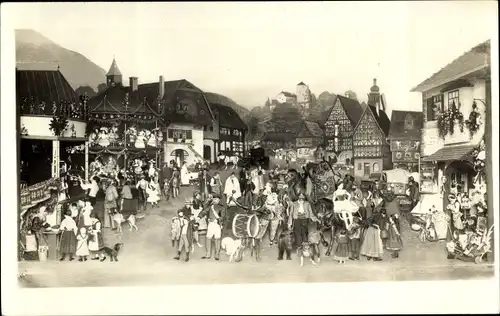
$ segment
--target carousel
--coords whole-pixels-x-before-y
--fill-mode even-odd
[[[103,94],[97,96],[89,101],[89,121],[87,126],[89,139],[89,158],[90,162],[89,171],[90,178],[96,176],[120,180],[126,179],[136,182],[139,177],[144,174],[150,177],[156,176],[163,156],[163,137],[162,130],[164,126],[162,116],[163,110],[161,102],[157,101],[157,106],[152,106],[145,96],[142,100],[136,92],[129,93],[127,88],[121,87],[111,87]]]

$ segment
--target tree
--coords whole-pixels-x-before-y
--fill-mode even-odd
[[[301,114],[299,110],[291,104],[286,103],[278,105],[271,115],[271,121],[275,126],[276,130],[285,132],[287,130],[293,130],[296,123],[302,120]]]
[[[257,134],[258,134],[259,125],[259,121],[258,117],[257,117],[251,113],[250,114],[247,121],[248,133],[247,132],[248,139],[253,139],[251,138]]]
[[[80,86],[75,90],[75,94],[76,92],[77,96],[79,96],[87,94],[88,97],[91,98],[95,96],[96,94],[96,93],[92,87],[88,86]]]
[[[317,105],[317,99],[314,93],[310,93],[310,107],[311,109],[316,107]]]
[[[102,83],[98,85],[97,88],[97,93],[101,93],[105,91],[107,89],[107,85],[104,83]]]
[[[357,95],[354,91],[350,90],[346,91],[344,95],[349,98],[357,101],[358,99],[357,100]]]
[[[331,93],[327,91],[323,91],[317,98],[317,107],[324,109],[326,109],[334,105],[333,104],[333,103],[336,97],[335,94]]]

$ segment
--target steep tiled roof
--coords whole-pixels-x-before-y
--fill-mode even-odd
[[[276,132],[268,132],[264,134],[264,136],[260,139],[263,141],[285,142],[293,142],[295,138],[295,134],[294,133]]]
[[[122,74],[118,67],[115,59],[113,59],[112,63],[108,72],[106,75],[107,76],[121,76]]]
[[[359,102],[353,99],[351,99],[341,95],[337,95],[336,100],[335,98],[334,105],[337,100],[338,99],[341,103],[347,116],[353,125],[355,126],[358,122],[361,117],[364,110],[364,109],[360,104]],[[324,118],[325,121],[328,120],[330,113],[333,108],[333,105],[328,111]]]
[[[487,41],[476,46],[453,61],[411,90],[412,92],[419,91],[425,91],[445,83],[459,78],[467,74],[490,66],[490,40]]]
[[[440,161],[461,160],[465,160],[474,149],[476,145],[463,145],[459,146],[446,146],[429,156],[423,158],[422,161],[435,161],[439,162]]]
[[[369,105],[368,106],[368,107],[371,111],[381,129],[386,137],[389,135],[390,125],[391,123],[385,111],[382,110],[381,109],[377,115],[377,110],[375,106]]]
[[[423,113],[414,111],[405,111],[393,110],[391,116],[389,138],[394,139],[402,138],[416,140],[420,140],[421,136],[421,131],[423,124]],[[412,116],[413,122],[413,128],[409,129],[405,129],[405,120],[408,114]]]
[[[287,97],[296,97],[296,95],[289,92],[282,91],[281,93]]]
[[[211,108],[214,112],[218,113],[219,125],[222,127],[232,128],[235,129],[246,130],[247,126],[236,112],[235,110],[228,106],[223,105],[216,103],[210,103]]]
[[[76,102],[77,98],[75,92],[68,82],[59,70],[54,71],[44,70],[16,70],[16,92],[18,105],[21,98],[33,98],[34,103],[40,104],[40,103],[44,102],[48,105],[52,105],[53,102],[59,103],[61,101]]]
[[[311,121],[304,121],[304,126],[308,129],[312,136],[317,137],[322,137],[323,135],[323,131],[320,127],[318,123]]]

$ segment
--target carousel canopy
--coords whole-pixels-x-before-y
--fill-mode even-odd
[[[54,103],[58,105],[62,102],[69,103],[77,103],[77,97],[75,92],[61,72],[58,70],[16,70],[16,87],[17,105],[27,110],[27,106],[46,104],[41,113],[31,113],[34,114],[50,114],[51,108]]]
[[[135,120],[141,122],[154,122],[162,119],[162,109],[158,105],[157,96],[153,96],[146,93],[146,91],[139,89],[132,91],[129,87],[125,87],[120,85],[110,86],[110,87],[102,93],[94,97],[87,102],[90,120],[100,122]]]

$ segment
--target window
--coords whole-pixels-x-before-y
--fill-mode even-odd
[[[168,138],[175,139],[192,139],[192,131],[190,130],[173,129],[169,129],[168,132]]]
[[[212,126],[210,126],[209,129],[210,132],[213,132],[214,131],[214,127]]]
[[[379,168],[379,164],[378,163],[374,163],[373,166],[373,172],[379,172],[380,171]]]
[[[406,130],[410,130],[414,128],[414,124],[413,117],[409,114],[407,114],[405,118],[404,125]]]
[[[364,175],[370,175],[370,163],[364,163]]]
[[[454,103],[458,108],[459,102],[459,90],[456,90],[448,92],[448,109],[452,109],[451,108]]]
[[[188,110],[188,106],[187,104],[177,103],[176,108],[177,112],[186,112]]]
[[[443,95],[442,93],[441,95],[439,95],[433,96],[427,99],[427,121],[432,121],[437,120],[438,117],[440,113],[444,110]]]
[[[362,164],[360,163],[359,162],[357,166],[359,171],[360,170],[362,169]]]

